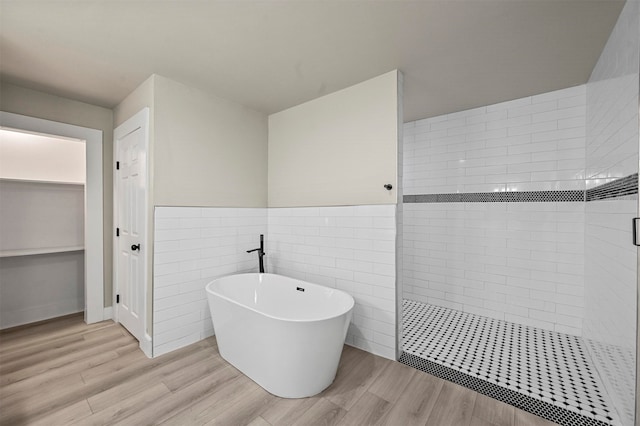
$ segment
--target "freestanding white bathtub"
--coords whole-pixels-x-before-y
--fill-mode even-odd
[[[320,393],[334,381],[355,300],[345,292],[278,275],[253,273],[228,276],[210,282],[206,287],[207,295],[219,351],[222,357],[269,392],[279,397],[290,398],[308,397]]]

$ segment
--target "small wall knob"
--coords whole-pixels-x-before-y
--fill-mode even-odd
[[[384,188],[388,190],[392,190],[393,187],[392,184],[386,184],[385,183]]]

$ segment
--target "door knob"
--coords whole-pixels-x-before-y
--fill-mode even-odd
[[[140,251],[140,244],[138,243],[139,244],[135,244],[131,246],[131,250],[135,251],[136,250]]]

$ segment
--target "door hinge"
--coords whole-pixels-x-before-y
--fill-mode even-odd
[[[120,299],[120,295],[118,293],[116,296],[116,303],[119,303]]]
[[[120,169],[120,165],[119,161],[116,161],[116,169],[118,170]]]
[[[640,246],[640,243],[638,243],[638,222],[640,218],[638,217],[632,219],[632,243],[636,246]]]
[[[116,227],[116,237],[119,237],[120,232],[118,227],[117,229]]]

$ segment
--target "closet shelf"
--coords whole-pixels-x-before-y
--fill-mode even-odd
[[[84,251],[84,246],[69,246],[67,247],[60,247],[38,248],[28,249],[10,250],[6,250],[0,251],[0,258],[7,257],[12,257],[47,254],[71,252],[80,251]]]
[[[70,185],[76,185],[83,186],[86,184],[82,182],[55,181],[43,180],[22,179],[14,178],[0,178],[0,182],[7,182],[28,183],[47,184]]]

